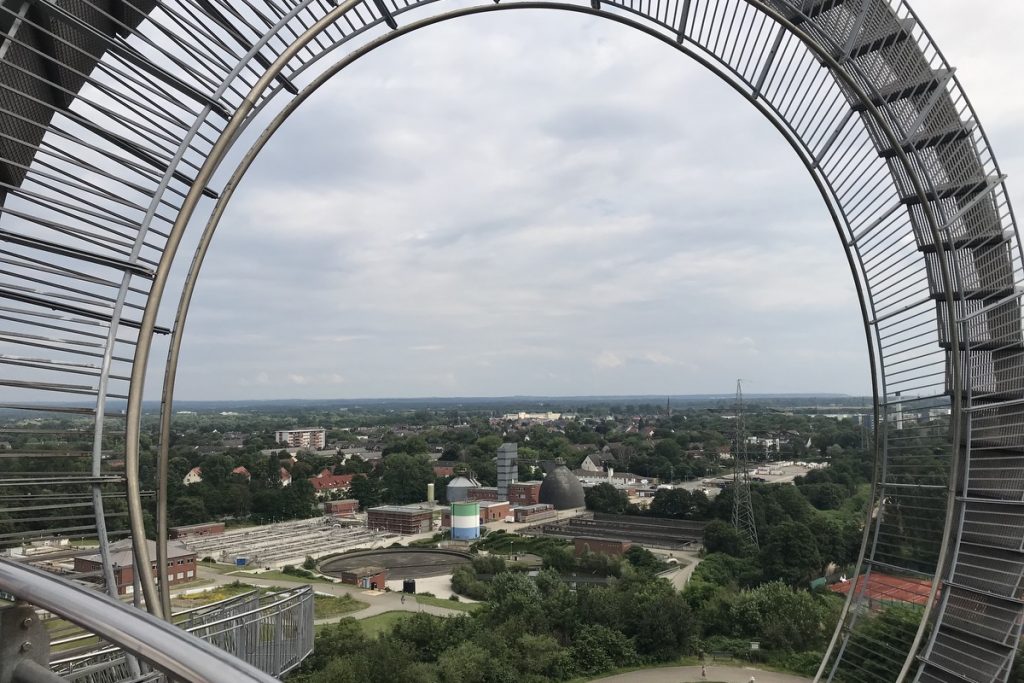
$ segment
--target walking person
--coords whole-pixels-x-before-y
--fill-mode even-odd
[[[404,606],[405,600],[405,594],[403,593],[400,597],[400,601]]]
[[[701,680],[703,681],[707,680],[707,672],[706,665],[702,663],[701,668]]]

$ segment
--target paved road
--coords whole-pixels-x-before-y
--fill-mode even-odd
[[[677,590],[682,590],[690,579],[696,568],[702,560],[698,551],[684,550],[675,550],[651,549],[655,554],[663,558],[673,557],[687,564],[663,575],[667,579],[670,581]]]
[[[599,679],[594,679],[593,683],[688,683],[701,681],[701,671],[699,666],[670,667],[640,670]],[[809,683],[810,679],[792,675],[772,672],[747,667],[710,664],[707,667],[707,680],[728,683],[749,683],[752,675],[757,683]]]

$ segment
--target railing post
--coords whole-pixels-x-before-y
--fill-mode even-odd
[[[49,670],[50,639],[49,633],[38,617],[34,609],[24,604],[17,604],[0,609],[0,683],[48,683],[64,680]]]

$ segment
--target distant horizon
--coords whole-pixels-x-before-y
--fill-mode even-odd
[[[308,402],[397,401],[420,401],[439,400],[443,401],[462,400],[489,401],[512,400],[566,400],[589,399],[608,400],[631,399],[676,399],[685,400],[734,397],[735,391],[725,392],[682,394],[651,393],[631,394],[505,394],[483,395],[433,395],[337,397],[329,398],[308,397],[239,399],[235,398],[216,399],[204,398],[176,398],[173,403],[227,403]],[[870,394],[853,394],[841,392],[749,392],[743,391],[744,398],[855,398],[870,397]],[[154,403],[159,401],[147,400],[143,403]]]
[[[671,394],[594,394],[560,395],[518,394],[479,396],[409,396],[338,398],[307,398],[195,399],[183,398],[174,400],[174,411],[178,412],[189,407],[271,406],[278,405],[351,405],[370,404],[375,405],[398,404],[422,405],[469,404],[504,404],[517,403],[537,405],[576,402],[611,403],[619,402],[660,404],[667,400],[676,404],[734,399],[734,392]],[[752,401],[763,400],[810,399],[838,400],[847,402],[859,400],[872,401],[872,395],[835,392],[744,392],[744,400]],[[52,405],[92,406],[94,402],[57,403],[40,401],[27,402],[22,405],[44,407]],[[144,412],[150,413],[161,404],[159,400],[148,399],[143,401]],[[126,404],[125,400],[119,399],[106,402],[108,413]],[[26,412],[11,408],[0,408],[0,414]]]

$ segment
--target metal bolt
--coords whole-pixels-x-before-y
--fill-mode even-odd
[[[32,649],[32,643],[28,641],[21,643],[20,649],[21,653],[25,654],[29,653]]]
[[[27,630],[32,626],[33,622],[32,618],[29,617],[22,620],[20,625],[22,629]]]

